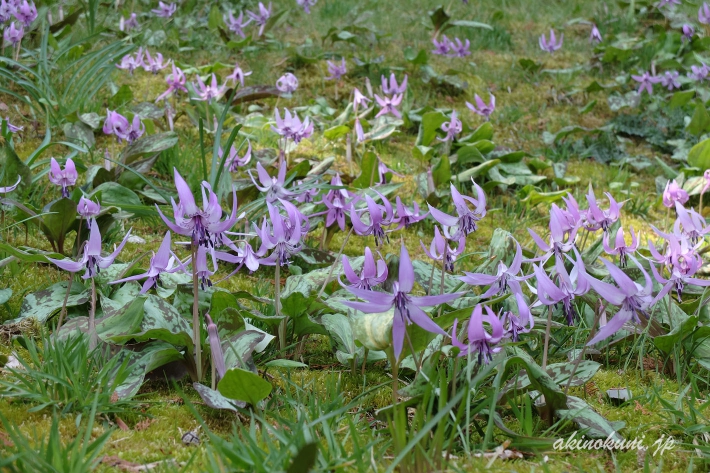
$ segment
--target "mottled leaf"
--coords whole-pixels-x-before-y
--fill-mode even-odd
[[[178,135],[174,132],[170,131],[153,135],[143,136],[126,147],[121,154],[119,160],[125,164],[129,164],[138,157],[150,154],[157,154],[174,146],[178,141]]]
[[[194,382],[193,386],[207,406],[208,406],[214,409],[227,410],[238,412],[237,407],[242,408],[246,407],[246,403],[242,401],[237,401],[231,400],[223,396],[219,391],[213,390],[206,386],[200,383]]]
[[[21,306],[19,317],[12,322],[16,322],[27,317],[32,317],[42,324],[61,310],[67,290],[67,282],[61,282],[53,285],[46,289],[30,294],[25,297]],[[73,282],[67,302],[67,307],[72,307],[84,304],[89,301],[90,293],[81,283]]]
[[[160,341],[156,341],[146,344],[140,352],[133,352],[125,350],[120,352],[119,356],[124,357],[131,357],[126,370],[129,374],[122,384],[116,388],[115,392],[119,399],[129,399],[137,393],[144,381],[146,374],[151,371],[170,362],[182,359],[183,355],[175,348],[170,344]],[[121,366],[123,358],[116,365]]]
[[[570,420],[577,423],[587,437],[596,438],[606,438],[610,436],[614,441],[622,441],[623,437],[616,431],[622,428],[612,424],[597,412],[583,400],[574,396],[567,396],[567,409],[556,410],[556,414],[561,418]]]

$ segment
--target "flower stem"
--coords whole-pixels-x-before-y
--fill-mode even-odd
[[[318,294],[317,298],[320,298],[326,287],[330,281],[333,272],[335,267],[338,263],[341,257],[345,247],[353,231],[353,227],[352,226],[346,237],[332,266],[325,281]]]
[[[547,365],[548,353],[549,344],[551,328],[552,314],[552,306],[548,306],[548,313],[546,329],[545,333],[544,346],[542,365],[542,369],[545,370]]]
[[[699,208],[698,212],[701,216],[702,218],[703,200],[704,192],[701,192],[699,202]]]
[[[89,316],[89,346],[90,350],[95,349],[98,343],[98,338],[95,325],[96,298],[96,291],[95,282],[94,278],[91,278],[91,302]]]
[[[62,309],[60,313],[60,317],[57,325],[56,332],[58,332],[62,325],[64,318],[67,313],[67,304],[69,295],[73,280],[73,273],[69,272],[69,279],[67,285],[67,289],[63,303]]]
[[[197,251],[197,246],[196,241],[193,240],[192,245],[192,258],[193,280],[193,338],[195,354],[196,368],[198,382],[202,380],[202,364],[201,335],[199,313],[199,295],[198,278],[196,265]]]
[[[280,292],[280,265],[277,263],[275,266],[275,276],[274,281],[275,293],[274,302],[276,315],[279,316],[281,315]],[[282,351],[285,350],[286,344],[286,337],[288,318],[284,317],[280,322],[278,329],[279,346]]]

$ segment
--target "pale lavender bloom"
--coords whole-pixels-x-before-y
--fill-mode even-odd
[[[49,180],[54,184],[62,187],[62,197],[69,197],[68,187],[75,185],[78,177],[75,165],[72,159],[68,158],[66,161],[64,169],[61,168],[56,159],[52,157],[50,164],[50,170],[48,174]]]
[[[330,227],[333,223],[337,222],[339,227],[343,232],[345,229],[345,213],[351,208],[351,203],[346,202],[350,196],[349,192],[345,189],[332,189],[322,197],[322,203],[327,207],[325,227]],[[343,186],[343,184],[339,174],[337,174],[331,179],[330,186]]]
[[[371,99],[367,97],[360,92],[358,88],[354,88],[353,93],[353,107],[356,113],[360,105],[367,105],[369,101],[371,103]]]
[[[198,74],[197,78],[198,84],[193,83],[193,87],[197,96],[193,100],[212,102],[213,99],[219,99],[224,93],[226,89],[226,85],[219,86],[217,80],[216,76],[213,72],[211,75],[211,83],[208,87],[202,80]]]
[[[710,24],[710,6],[706,3],[708,2],[703,2],[703,3],[698,12],[698,19],[701,24]]]
[[[119,23],[119,27],[120,31],[129,32],[133,29],[140,27],[138,22],[136,13],[132,13],[127,20],[122,16]]]
[[[709,189],[710,189],[710,169],[706,170],[705,171],[703,177],[705,182],[700,193],[703,194]]]
[[[100,269],[105,269],[111,266],[130,236],[130,230],[113,253],[105,257],[100,256],[102,252],[101,237],[96,219],[92,219],[90,225],[90,233],[88,241],[84,249],[81,259],[77,261],[66,259],[59,260],[47,257],[48,260],[63,270],[75,273],[85,269],[85,274],[81,277],[84,279],[92,278],[100,272]]]
[[[36,7],[34,3],[30,3],[26,0],[24,0],[21,4],[17,6],[16,12],[14,14],[17,19],[23,23],[25,27],[30,27],[32,23],[37,17],[38,15]]]
[[[556,204],[552,204],[550,212],[549,228],[550,232],[550,237],[549,244],[542,240],[534,230],[528,228],[529,233],[538,246],[545,254],[540,257],[532,259],[531,261],[546,261],[549,257],[554,255],[557,261],[562,260],[564,253],[568,252],[574,248],[574,242],[578,228],[577,227],[569,228],[565,215]]]
[[[125,138],[128,143],[132,143],[143,135],[145,131],[145,126],[142,122],[139,115],[135,114],[131,126],[128,130],[128,132]]]
[[[365,141],[365,136],[363,128],[359,118],[355,118],[355,128],[357,139],[358,142],[361,143]]]
[[[382,161],[377,155],[378,163],[377,171],[378,175],[378,184],[387,184],[387,174],[391,174],[390,173],[399,177],[405,177],[401,174],[396,172],[388,167],[384,161]]]
[[[502,325],[505,329],[505,337],[509,337],[514,342],[519,341],[519,333],[529,333],[534,326],[534,320],[530,309],[526,303],[522,294],[516,293],[515,297],[518,308],[518,315],[517,316],[511,311],[504,312],[501,318]]]
[[[164,273],[172,273],[180,271],[186,271],[186,269],[178,258],[171,249],[171,234],[168,230],[165,235],[163,240],[157,252],[151,258],[149,268],[145,273],[110,282],[108,284],[116,284],[131,281],[135,281],[146,278],[142,286],[140,293],[145,294],[160,281],[160,275]]]
[[[379,195],[383,202],[383,206],[376,203],[369,195],[365,195],[365,199],[367,204],[367,213],[369,216],[369,223],[364,223],[358,214],[358,211],[353,206],[350,211],[351,222],[354,231],[357,235],[364,236],[373,235],[379,248],[385,240],[389,240],[383,227],[391,225],[394,214],[392,206],[388,199],[378,192],[374,191]]]
[[[251,21],[251,19],[244,21],[243,17],[244,13],[240,12],[239,16],[236,19],[231,11],[228,14],[223,16],[224,21],[227,26],[229,30],[233,32],[242,38],[245,38],[246,36],[243,30]]]
[[[626,245],[623,228],[621,226],[617,231],[615,238],[615,243],[613,248],[610,246],[609,241],[610,233],[605,233],[603,237],[603,247],[606,253],[612,255],[619,255],[620,267],[624,268],[627,264],[627,255],[634,253],[638,249],[639,243],[632,226],[630,230],[632,241],[630,245]]]
[[[259,29],[258,36],[262,35],[265,27],[272,13],[272,5],[270,1],[267,9],[262,2],[259,2],[259,12],[255,13],[248,10],[246,12],[249,17],[260,27]]]
[[[591,31],[589,41],[591,43],[601,43],[603,40],[600,32],[597,26],[594,24]]]
[[[403,348],[406,326],[413,323],[429,332],[446,336],[446,332],[433,321],[420,307],[434,306],[449,302],[461,296],[463,293],[458,293],[418,297],[410,295],[414,284],[414,271],[410,257],[405,246],[401,245],[398,280],[392,284],[392,293],[387,293],[372,291],[350,287],[344,287],[351,293],[366,302],[346,301],[342,302],[347,306],[366,313],[379,313],[386,312],[394,306],[394,316],[392,328],[392,338],[395,359],[399,359]]]
[[[81,217],[85,218],[89,218],[96,217],[101,212],[101,207],[99,203],[86,198],[82,196],[77,206],[77,212]]]
[[[610,193],[606,192],[605,194],[609,200],[610,206],[608,210],[601,210],[598,204],[590,183],[589,191],[586,197],[589,205],[589,208],[586,214],[585,228],[590,231],[596,231],[601,228],[606,233],[613,223],[617,221],[620,215],[620,210],[623,206],[625,202],[617,203]]]
[[[459,38],[455,38],[454,42],[451,43],[451,56],[456,57],[465,57],[471,55],[470,48],[470,40],[466,39],[463,43]]]
[[[641,75],[631,75],[632,79],[639,83],[639,87],[637,91],[639,95],[643,93],[645,89],[649,95],[653,95],[653,84],[657,82],[657,78],[649,73],[650,72],[646,71]]]
[[[693,209],[687,209],[678,201],[676,201],[675,206],[676,208],[677,218],[674,224],[674,233],[685,236],[694,245],[698,243],[710,230],[710,226],[706,225],[705,218]]]
[[[13,16],[16,8],[12,2],[12,0],[0,0],[0,23],[4,23],[10,20]]]
[[[579,206],[576,200],[572,194],[568,193],[567,196],[561,198],[567,206],[564,210],[560,209],[560,213],[563,218],[561,225],[565,232],[570,232],[574,229],[578,229],[582,225],[583,219],[582,211],[580,212]]]
[[[17,126],[10,123],[9,117],[6,117],[4,121],[5,122],[7,126],[7,130],[11,133],[16,133],[24,130],[24,126]],[[0,124],[2,123],[2,119],[0,117]]]
[[[177,9],[177,4],[173,3],[168,4],[161,1],[159,1],[159,6],[157,9],[153,9],[150,11],[158,17],[163,18],[170,18],[175,13]]]
[[[4,187],[0,187],[0,193],[5,194],[6,194],[13,191],[17,188],[21,181],[21,176],[18,175],[18,179],[14,185]]]
[[[670,276],[667,280],[661,276],[656,269],[655,265],[651,264],[651,268],[656,281],[663,286],[662,290],[658,293],[651,303],[652,306],[659,301],[673,289],[675,288],[678,302],[682,302],[682,295],[685,285],[689,284],[704,287],[710,286],[710,279],[699,279],[692,276],[702,267],[703,261],[699,256],[697,257],[683,259],[683,265],[673,265],[670,269]]]
[[[666,71],[663,76],[656,76],[657,82],[661,83],[662,86],[667,88],[670,91],[681,88],[681,84],[678,79],[679,77],[679,71]]]
[[[388,270],[386,262],[380,257],[376,264],[370,247],[366,247],[364,257],[363,267],[360,275],[357,275],[351,266],[347,256],[342,255],[343,273],[350,283],[350,287],[367,290],[371,290],[386,280],[388,275]]]
[[[205,317],[207,324],[206,328],[207,328],[208,337],[211,353],[211,359],[218,379],[223,379],[226,372],[225,361],[217,326],[210,317],[209,313],[205,313]]]
[[[710,68],[703,62],[701,66],[694,66],[696,65],[691,66],[691,71],[692,72],[688,73],[688,77],[696,81],[701,82],[708,79],[708,75],[710,74]]]
[[[424,251],[428,257],[435,261],[442,261],[444,265],[444,270],[453,273],[456,257],[465,251],[466,240],[463,234],[458,240],[458,244],[455,249],[451,247],[449,240],[440,233],[438,226],[435,226],[435,235],[428,250],[420,239],[420,243]]]
[[[695,30],[693,26],[689,24],[684,24],[682,27],[682,37],[684,41],[691,41],[695,33]]]
[[[181,91],[187,93],[188,91],[186,87],[186,78],[182,70],[178,67],[177,67],[173,61],[172,66],[172,73],[166,77],[165,81],[168,85],[168,89],[156,99],[156,102],[165,99],[172,94]]]
[[[487,104],[476,94],[474,98],[476,103],[476,105],[466,102],[467,107],[472,111],[477,114],[483,116],[486,120],[490,120],[490,116],[495,110],[496,104],[494,95],[490,94],[490,102],[491,103]]]
[[[680,202],[681,204],[685,204],[689,200],[689,196],[687,192],[678,185],[675,179],[671,181],[668,181],[663,193],[663,205],[669,208],[674,208],[676,202]]]
[[[257,184],[250,170],[248,172],[252,180],[259,191],[265,193],[267,202],[273,202],[279,199],[286,198],[290,198],[296,195],[295,193],[285,189],[285,180],[287,168],[286,162],[284,159],[281,163],[277,176],[273,177],[269,175],[260,162],[257,161],[256,168],[261,187]]]
[[[556,36],[554,30],[550,29],[549,42],[544,34],[540,36],[539,41],[539,45],[542,50],[547,52],[552,53],[558,50],[562,47],[564,37],[563,33],[557,42]]]
[[[488,298],[505,293],[509,289],[512,294],[521,293],[520,281],[523,281],[533,276],[532,274],[527,276],[521,275],[521,266],[523,261],[522,250],[518,242],[516,240],[516,252],[509,268],[503,261],[500,260],[496,275],[491,275],[480,273],[476,273],[464,272],[465,276],[460,276],[459,279],[467,284],[475,286],[491,286],[488,290],[481,295],[482,298]]]
[[[217,272],[217,257],[216,252],[213,251],[211,255],[212,257],[213,269],[210,269],[207,259],[207,253],[208,249],[204,246],[200,245],[197,249],[194,261],[191,261],[192,263],[197,277],[200,282],[200,287],[203,291],[208,287],[212,287],[211,277]]]
[[[141,58],[137,59],[134,56],[129,54],[124,56],[119,64],[116,64],[116,67],[120,69],[127,70],[131,75],[134,70],[141,66]]]
[[[401,113],[395,108],[399,106],[403,98],[403,94],[396,94],[391,97],[387,96],[383,98],[375,94],[374,96],[381,108],[376,117],[380,117],[381,116],[389,113],[398,118],[401,119],[402,117]]]
[[[653,283],[649,275],[643,267],[633,256],[628,255],[642,273],[645,279],[645,286],[638,284],[612,263],[606,259],[602,259],[616,285],[597,280],[585,273],[584,276],[590,284],[600,296],[610,303],[621,308],[607,324],[600,328],[596,335],[586,345],[593,345],[612,336],[621,329],[626,322],[632,321],[636,323],[641,323],[639,316],[643,315],[647,319],[647,311],[652,304],[652,293]]]
[[[8,28],[5,29],[3,35],[5,43],[10,43],[14,46],[20,42],[24,35],[24,26],[20,23],[19,28],[16,26],[16,22],[13,21]]]
[[[291,113],[288,109],[284,109],[284,118],[282,119],[277,108],[274,112],[275,117],[276,126],[271,126],[272,131],[273,131],[287,139],[292,139],[295,143],[299,143],[302,139],[310,137],[313,132],[313,125],[307,116],[302,123],[296,112]]]
[[[678,0],[660,0],[656,5],[659,9],[666,6],[671,7],[675,5],[680,5],[682,1]]]
[[[317,196],[320,190],[316,188],[307,188],[305,189],[301,189],[299,194],[296,196],[296,200],[300,203],[309,203],[313,202],[313,198]],[[300,187],[307,183],[302,180],[298,180],[296,184],[297,187]]]
[[[447,56],[449,55],[451,51],[452,45],[451,41],[448,39],[446,35],[443,35],[441,41],[437,41],[436,38],[431,39],[435,48],[431,51],[433,54]]]
[[[387,95],[398,94],[402,94],[406,91],[407,85],[408,76],[405,74],[404,78],[400,84],[398,84],[394,73],[391,73],[389,78],[389,83],[384,75],[381,76],[381,82],[383,93]]]
[[[452,200],[456,210],[457,216],[451,216],[433,207],[429,203],[429,210],[433,218],[443,226],[452,227],[456,227],[455,231],[452,235],[452,239],[458,239],[462,236],[466,236],[477,230],[477,222],[486,215],[486,200],[484,192],[476,183],[472,181],[477,193],[477,199],[467,196],[461,195],[454,185],[451,183],[451,190]],[[469,204],[473,205],[473,210],[469,208]]]
[[[462,129],[462,123],[457,117],[456,111],[454,109],[451,114],[450,121],[444,122],[441,126],[441,130],[445,132],[446,136],[442,139],[437,137],[440,141],[453,141],[457,134],[461,133]]]
[[[297,4],[301,7],[302,7],[304,11],[306,14],[310,14],[310,8],[316,5],[317,1],[318,0],[296,0]]]
[[[399,196],[396,196],[396,216],[392,219],[392,223],[399,225],[393,230],[398,230],[404,228],[408,228],[415,223],[425,219],[429,215],[429,211],[420,215],[420,210],[416,201],[413,202],[413,209],[411,210],[403,204]]]
[[[248,140],[248,147],[246,152],[243,157],[240,157],[237,150],[234,145],[231,146],[229,154],[225,162],[225,167],[229,169],[230,172],[237,172],[239,168],[245,166],[250,162],[251,158],[252,148],[250,143]],[[220,145],[218,152],[219,158],[222,159],[224,152]]]
[[[500,352],[502,347],[496,345],[500,342],[504,335],[504,330],[503,325],[499,318],[488,306],[484,306],[477,304],[474,308],[468,324],[467,334],[468,338],[467,343],[460,341],[457,334],[458,320],[454,321],[451,337],[453,346],[457,347],[461,350],[458,356],[462,357],[477,354],[479,365],[489,363],[492,359],[493,354]],[[487,332],[484,326],[485,321],[491,326],[491,333]],[[486,309],[486,315],[483,315],[482,307]]]
[[[328,72],[331,76],[326,77],[326,80],[341,80],[342,78],[347,72],[346,62],[344,57],[343,57],[340,64],[337,64],[331,61],[327,61]]]
[[[254,251],[251,245],[246,241],[240,241],[238,246],[234,244],[230,244],[229,247],[237,252],[236,256],[228,253],[217,251],[215,252],[218,258],[219,259],[240,265],[235,272],[243,265],[246,266],[250,273],[252,273],[258,269],[260,265],[260,259],[265,255],[260,251]]]
[[[225,78],[225,83],[228,81],[232,81],[235,87],[238,81],[243,88],[244,86],[245,77],[251,75],[252,71],[245,73],[237,63],[234,70],[230,75]]]
[[[262,243],[259,253],[264,254],[268,251],[272,251],[270,256],[259,260],[260,264],[269,265],[277,264],[281,266],[288,264],[291,256],[299,252],[303,245],[302,239],[306,231],[301,222],[303,217],[294,205],[282,200],[280,201],[284,206],[287,214],[284,218],[271,203],[267,202],[269,218],[264,217],[261,230],[254,225],[255,231],[261,239]]]
[[[562,311],[566,318],[568,325],[572,326],[578,315],[575,307],[573,303],[575,297],[583,295],[590,291],[590,286],[585,277],[586,273],[583,261],[580,254],[575,251],[577,259],[569,275],[566,269],[563,260],[559,259],[555,261],[555,266],[557,278],[557,284],[554,283],[541,266],[533,265],[535,275],[538,285],[530,290],[538,296],[539,303],[548,306],[554,306],[562,302]]]
[[[298,80],[294,74],[290,73],[286,73],[278,79],[276,83],[276,87],[279,91],[283,93],[290,94],[296,91],[299,84]]]
[[[168,64],[163,64],[163,55],[159,52],[155,54],[155,57],[152,57],[147,48],[145,54],[146,59],[141,58],[141,62],[143,67],[146,72],[150,72],[156,74],[161,70],[168,66]]]
[[[127,118],[115,111],[107,110],[107,115],[103,127],[103,132],[107,135],[114,134],[119,142],[128,139],[128,135],[131,129],[131,125]]]

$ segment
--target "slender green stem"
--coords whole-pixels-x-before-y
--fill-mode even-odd
[[[62,309],[60,313],[60,317],[57,325],[56,332],[58,332],[62,325],[64,319],[67,313],[67,304],[73,280],[73,273],[69,272],[69,279],[67,285],[67,289],[63,303]]]
[[[552,306],[548,306],[548,314],[546,328],[545,332],[544,347],[542,365],[542,369],[545,370],[547,365],[548,354],[550,335],[551,331],[552,313]]]
[[[352,226],[346,237],[338,253],[325,281],[318,294],[318,298],[320,298],[331,279],[335,266],[337,266],[339,262],[345,247],[353,231]]]
[[[200,146],[202,160],[203,180],[207,181],[207,171],[206,156],[204,142],[204,122],[200,117],[198,124],[199,128]]]
[[[89,317],[89,346],[90,350],[95,349],[98,343],[98,338],[95,325],[96,298],[96,292],[95,281],[93,277],[91,279],[91,303]]]
[[[281,316],[280,291],[280,266],[277,261],[277,263],[275,266],[275,274],[274,281],[275,295],[274,299],[275,311],[277,316]],[[282,351],[285,350],[286,344],[287,327],[288,319],[286,316],[280,322],[278,329],[279,346]]]
[[[436,265],[432,264],[432,269],[431,269],[429,281],[427,291],[427,295],[431,295],[431,291],[432,287],[434,274],[435,270],[435,266]]]
[[[198,278],[196,266],[197,250],[197,242],[193,240],[192,245],[192,257],[193,279],[193,338],[195,354],[197,377],[198,382],[202,380],[202,356],[201,335],[199,313],[199,293]]]

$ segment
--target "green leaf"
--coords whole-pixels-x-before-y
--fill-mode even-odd
[[[451,166],[450,161],[448,156],[442,156],[435,165],[432,170],[435,185],[438,187],[443,184],[448,184],[451,179]]]
[[[119,160],[125,164],[129,164],[140,156],[156,154],[173,147],[178,141],[178,137],[175,132],[169,131],[170,132],[161,133],[153,135],[143,136],[126,147],[121,154]]]
[[[16,191],[21,195],[25,195],[32,183],[32,174],[30,169],[18,156],[9,143],[4,143],[0,148],[0,186],[4,187],[14,185],[17,181],[17,177],[21,176],[21,181]]]
[[[63,131],[68,141],[78,143],[76,144],[84,145],[89,149],[94,147],[95,143],[95,137],[92,128],[83,122],[77,122],[73,123],[65,123],[63,127]]]
[[[584,430],[584,434],[588,437],[595,438],[606,438],[611,436],[612,440],[619,441],[624,440],[617,432],[618,429],[596,411],[583,400],[574,396],[567,396],[567,409],[560,409],[555,412],[560,418],[567,419],[574,421]]]
[[[142,202],[136,193],[129,189],[115,182],[105,182],[94,189],[90,196],[92,198],[98,194],[100,195],[100,202],[103,207],[110,206],[115,206],[120,208],[124,206],[141,206]]]
[[[489,30],[493,30],[493,26],[483,23],[474,21],[464,20],[455,20],[457,21],[452,21],[446,26],[457,26],[471,28],[485,29]]]
[[[183,359],[183,355],[170,344],[160,341],[156,341],[146,344],[140,352],[133,352],[126,350],[122,351],[119,355],[122,359],[116,364],[121,367],[124,357],[131,357],[126,372],[130,373],[121,385],[116,388],[115,392],[119,399],[129,399],[135,395],[143,384],[146,374],[151,371],[170,362]]]
[[[680,324],[675,324],[672,330],[668,334],[655,337],[652,338],[653,344],[660,350],[665,353],[670,353],[675,345],[684,338],[691,334],[697,325],[698,318],[694,316],[690,316]]]
[[[118,108],[124,104],[129,103],[133,100],[134,96],[130,86],[124,83],[119,89],[109,100],[109,108],[114,110]]]
[[[257,369],[252,359],[253,353],[257,346],[265,338],[266,334],[253,330],[248,330],[240,333],[229,338],[225,338],[222,342],[222,348],[224,355],[226,369],[235,368],[244,368],[256,373]]]
[[[408,46],[404,51],[404,56],[407,61],[415,65],[423,65],[428,63],[428,52],[424,49],[419,49],[418,51],[413,48]]]
[[[96,321],[96,330],[100,338],[105,341],[114,341],[115,338],[125,337],[135,332],[140,326],[143,316],[143,307],[148,297],[142,296],[129,301],[120,309]]]
[[[303,446],[298,452],[287,471],[287,473],[310,473],[317,459],[318,447],[319,446],[318,442],[312,442]]]
[[[703,103],[698,103],[695,108],[693,116],[690,122],[687,127],[688,132],[694,135],[699,136],[701,135],[710,129],[710,116],[707,111]]]
[[[528,375],[532,385],[545,396],[545,404],[555,412],[567,408],[567,397],[560,389],[551,376],[547,373],[524,351],[516,347],[510,347],[511,352],[515,354],[506,360],[506,372],[516,365],[522,365]],[[506,391],[501,391],[500,396],[502,397]]]
[[[460,182],[468,182],[471,178],[475,179],[479,176],[484,175],[496,166],[502,163],[499,159],[492,159],[470,169],[462,172],[457,175],[456,179]]]
[[[11,288],[7,288],[0,290],[0,304],[4,304],[8,302],[12,296],[13,292]]]
[[[482,163],[486,161],[486,159],[481,152],[476,146],[472,145],[468,145],[462,147],[458,149],[456,155],[457,155],[456,166],[463,167],[472,163]]]
[[[208,387],[196,382],[192,385],[205,403],[205,404],[214,409],[225,410],[236,412],[238,412],[237,407],[242,408],[246,407],[246,403],[241,401],[233,401],[223,396],[219,391],[213,390]]]
[[[378,313],[366,314],[357,312],[349,318],[354,339],[370,350],[384,350],[391,346],[392,340],[392,327],[394,315],[394,309],[384,313]]]
[[[275,359],[277,360],[271,360],[263,365],[267,367],[282,368],[310,368],[307,364],[299,362],[293,360],[283,359]]]
[[[323,136],[330,141],[334,141],[347,135],[351,131],[349,127],[345,125],[338,125],[340,126],[335,126],[328,129],[323,132]]]
[[[695,96],[695,90],[689,90],[685,91],[681,91],[674,93],[668,105],[671,108],[678,108],[683,106],[690,102]]]
[[[63,251],[64,242],[72,224],[76,221],[77,213],[77,206],[75,202],[68,198],[63,198],[51,204],[49,204],[42,211],[47,214],[42,217],[41,224],[41,228],[46,237],[56,246],[59,252]]]
[[[428,112],[423,115],[419,130],[419,133],[416,141],[416,145],[429,146],[434,140],[441,125],[449,119],[440,111],[431,111],[433,112]]]
[[[361,166],[361,174],[351,183],[354,188],[362,189],[371,187],[377,180],[377,172],[378,160],[376,155],[372,152],[368,152],[363,155]]]
[[[166,300],[151,294],[147,296],[143,309],[143,316],[139,325],[131,332],[118,336],[113,337],[113,343],[122,344],[132,339],[139,343],[151,340],[160,340],[171,344],[176,347],[185,347],[191,352],[193,348],[192,331],[191,326],[187,320],[170,304]]]
[[[12,322],[16,322],[29,317],[35,318],[40,324],[44,324],[48,319],[59,312],[63,305],[67,290],[67,282],[61,282],[53,285],[46,289],[30,294],[25,297],[21,306],[19,317]],[[70,294],[66,306],[69,307],[74,307],[88,303],[90,295],[89,292],[81,283],[74,282],[71,287]]]
[[[692,147],[688,154],[688,164],[695,167],[702,169],[710,169],[710,139],[707,139],[700,142]]]
[[[219,392],[224,396],[230,399],[245,402],[255,406],[260,401],[264,399],[271,393],[272,385],[258,375],[246,370],[234,368],[226,371],[224,378],[220,380],[217,387]]]

